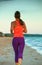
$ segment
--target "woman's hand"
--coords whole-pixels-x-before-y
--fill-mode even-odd
[[[27,31],[25,23],[24,22],[23,28],[24,28],[23,32],[26,33],[27,33]]]

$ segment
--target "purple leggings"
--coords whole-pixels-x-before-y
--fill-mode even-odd
[[[24,37],[14,37],[12,41],[12,45],[15,52],[15,62],[18,62],[18,58],[22,58],[23,60],[23,52],[25,44]]]

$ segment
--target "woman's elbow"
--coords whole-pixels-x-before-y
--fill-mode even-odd
[[[27,30],[24,32],[27,33]]]
[[[24,33],[27,33],[27,30],[24,30]]]

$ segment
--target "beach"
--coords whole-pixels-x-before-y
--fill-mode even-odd
[[[0,37],[0,65],[15,65],[15,59],[14,61],[15,54],[13,50],[12,43],[12,37]],[[25,45],[23,57],[22,65],[42,65],[42,55],[38,53],[35,49],[33,49],[30,47],[26,45]]]

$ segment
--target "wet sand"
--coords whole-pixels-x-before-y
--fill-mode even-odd
[[[15,57],[14,54],[12,46],[12,37],[0,37],[0,65],[15,65],[14,58]],[[22,65],[42,65],[42,54],[41,56],[38,52],[37,54],[37,51],[33,49],[28,46],[25,45],[25,47],[24,52]]]

